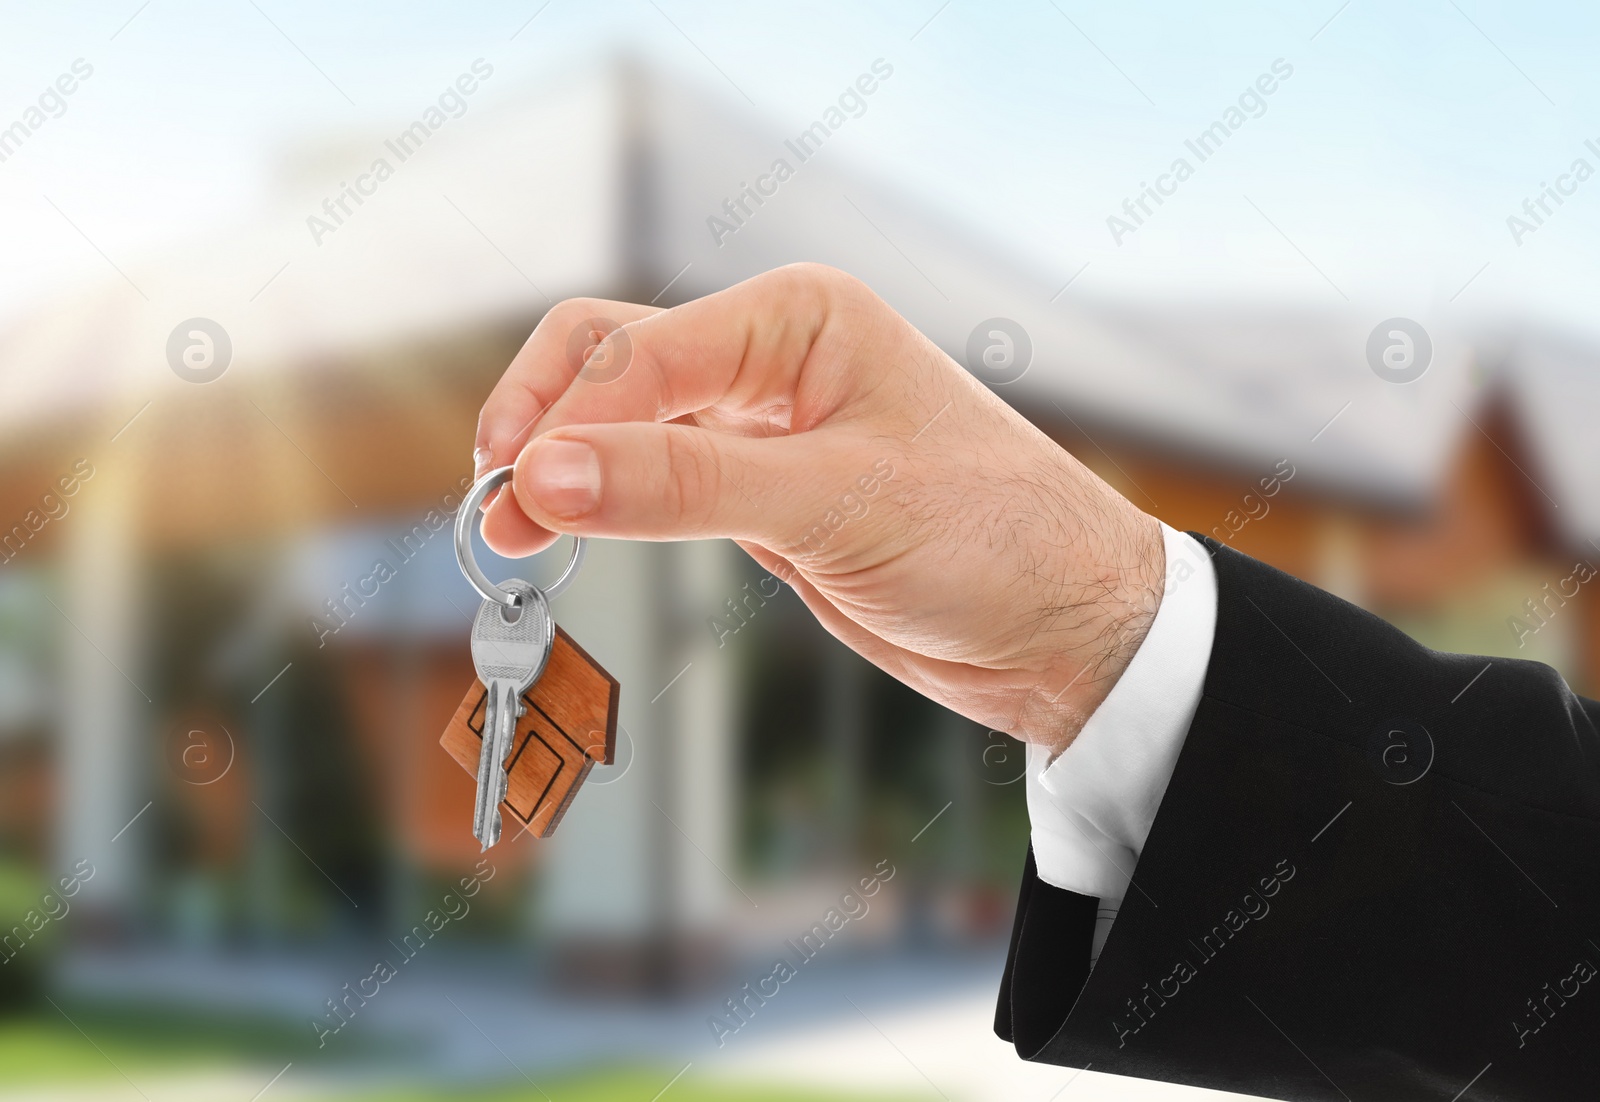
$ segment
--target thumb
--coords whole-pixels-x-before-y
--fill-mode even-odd
[[[818,431],[795,436],[755,438],[723,434],[688,425],[630,422],[563,427],[534,438],[518,457],[513,484],[514,497],[531,520],[550,529],[573,534],[648,540],[667,540],[732,537],[770,544],[790,541],[814,521],[819,502],[826,499],[832,463]]]

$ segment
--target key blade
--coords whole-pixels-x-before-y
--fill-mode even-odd
[[[485,840],[490,795],[498,790],[494,775],[495,764],[494,757],[496,718],[498,714],[497,695],[492,685],[486,695],[484,704],[485,714],[481,739],[473,821],[473,834],[481,843]]]
[[[500,806],[507,793],[508,777],[503,764],[513,745],[518,711],[515,685],[496,679],[489,686],[489,696],[494,702],[492,723],[486,715],[480,758],[479,808],[475,821],[475,833],[484,851],[496,844],[502,836],[503,828]]]
[[[483,729],[482,744],[478,749],[478,782],[472,813],[472,834],[484,848],[488,850],[488,824],[499,801],[499,775],[505,773],[495,756],[499,743],[499,733],[502,727],[501,718],[504,713],[504,695],[501,681],[491,681],[483,700]]]

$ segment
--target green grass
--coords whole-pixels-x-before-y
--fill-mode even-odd
[[[146,1008],[63,1005],[30,1014],[0,1019],[0,1082],[8,1086],[81,1084],[120,1079],[124,1073],[154,1095],[163,1077],[180,1078],[203,1072],[258,1067],[267,1073],[292,1059],[297,1073],[313,1075],[340,1064],[342,1074],[359,1074],[359,1066],[371,1064],[376,1080],[386,1075],[381,1049],[342,1041],[337,1051],[315,1052],[310,1029],[282,1019],[221,1015]],[[677,1074],[673,1068],[635,1067],[536,1076],[539,1090],[522,1080],[487,1086],[462,1087],[440,1083],[377,1088],[346,1087],[326,1096],[326,1102],[543,1102],[648,1102]],[[912,1096],[786,1087],[771,1083],[710,1081],[690,1074],[674,1083],[660,1102],[911,1102]]]
[[[343,1102],[485,1102],[545,1102],[546,1095],[554,1102],[649,1102],[672,1080],[673,1070],[634,1069],[585,1073],[536,1079],[544,1094],[523,1082],[484,1089],[430,1088],[337,1096]],[[660,1102],[875,1102],[912,1102],[913,1096],[857,1093],[838,1093],[828,1088],[788,1088],[770,1084],[712,1081],[687,1076],[672,1085]]]
[[[0,1020],[0,1083],[90,1081],[141,1071],[165,1072],[288,1062],[327,1066],[331,1059],[374,1055],[374,1046],[351,1042],[325,1054],[316,1052],[311,1029],[283,1018],[222,1014],[205,1014],[149,1007],[83,1006],[58,1000],[59,1008],[46,1003],[42,1009]]]

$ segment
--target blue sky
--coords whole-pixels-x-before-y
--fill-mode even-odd
[[[487,97],[506,97],[625,43],[730,99],[786,136],[805,125],[877,56],[895,64],[895,79],[826,151],[902,185],[1063,281],[1087,262],[1080,289],[1105,295],[1263,297],[1337,305],[1342,298],[1393,314],[1510,312],[1592,330],[1595,245],[1600,244],[1600,178],[1582,186],[1535,232],[1515,243],[1505,220],[1581,155],[1600,168],[1585,139],[1600,139],[1600,73],[1592,55],[1600,13],[1575,6],[1431,0],[1395,6],[1367,0],[1272,3],[1092,5],[1075,0],[775,6],[769,11],[688,0],[519,0],[501,3],[318,3],[282,0],[122,0],[116,3],[6,5],[0,20],[0,127],[11,124],[79,56],[95,74],[0,169],[0,229],[9,248],[0,272],[0,317],[14,316],[51,289],[107,275],[106,261],[62,218],[65,214],[110,258],[126,258],[251,208],[270,187],[276,163],[296,145],[402,121],[479,55],[497,66]],[[1281,57],[1294,73],[1135,233],[1117,243],[1106,222]]]

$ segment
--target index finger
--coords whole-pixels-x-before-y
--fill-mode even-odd
[[[616,328],[661,312],[655,307],[616,301],[583,298],[565,300],[548,310],[499,380],[480,411],[474,449],[474,467],[477,475],[514,461],[540,417],[556,402],[583,370],[589,354]]]
[[[603,342],[615,361],[615,369],[604,373],[583,372],[561,393],[537,422],[538,433],[569,425],[638,421],[670,421],[714,407],[737,416],[758,413],[767,419],[795,408],[804,366],[829,314],[828,284],[808,265],[793,265],[753,277],[727,289],[627,324]]]
[[[660,312],[658,308],[625,302],[585,298],[564,300],[546,313],[491,392],[480,413],[473,453],[475,478],[496,467],[513,463],[539,420],[585,369],[592,354],[608,334],[622,326]],[[486,504],[482,527],[485,541],[500,554],[517,557],[535,553],[554,540],[554,534],[528,519],[509,494],[495,493]]]

